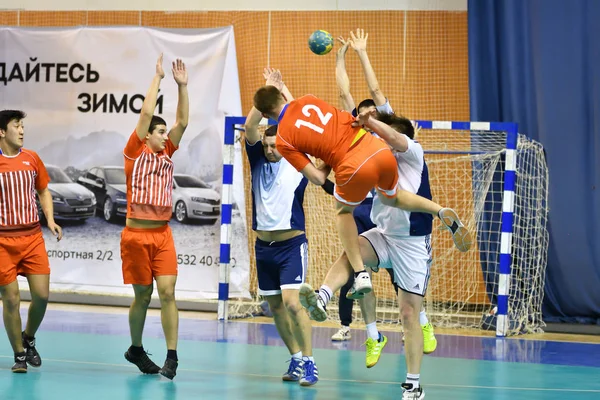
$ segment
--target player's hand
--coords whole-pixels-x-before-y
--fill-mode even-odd
[[[369,121],[372,116],[375,115],[376,111],[374,110],[367,110],[362,112],[355,118],[355,122],[351,123],[353,127],[362,127],[366,125]]]
[[[183,86],[187,85],[188,81],[188,75],[185,64],[181,59],[176,59],[172,64],[172,71],[174,79],[179,86]]]
[[[265,85],[270,85],[275,87],[279,90],[282,90],[283,86],[283,81],[281,73],[279,70],[272,70],[269,75],[266,81]]]
[[[351,41],[348,39],[349,40],[344,39],[341,35],[336,39],[340,42],[341,46],[338,50],[337,53],[338,58],[344,58]]]
[[[163,64],[163,54],[161,53],[157,61],[156,66],[156,75],[160,77],[161,79],[164,78],[165,74],[162,64]]]
[[[62,238],[63,237],[62,228],[53,221],[49,221],[48,224],[48,228],[57,239],[57,241],[60,241]]]
[[[269,67],[265,67],[263,71],[263,78],[267,81],[271,75],[272,74],[277,71],[276,69]]]
[[[351,31],[350,34],[351,37],[350,44],[355,51],[365,51],[367,46],[367,42],[368,34],[367,32],[366,35],[363,29],[357,29],[355,35],[355,33]]]
[[[421,129],[421,126],[415,121],[411,121],[412,124],[414,128],[414,135],[413,139],[416,140],[418,139],[418,136]]]

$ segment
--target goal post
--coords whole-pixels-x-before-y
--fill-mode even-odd
[[[506,136],[503,193],[502,204],[500,246],[498,272],[497,295],[496,330],[496,336],[501,337],[506,336],[508,332],[509,284],[511,272],[511,254],[512,246],[514,202],[518,132],[518,125],[514,123],[472,122],[438,121],[415,121],[424,129],[456,130],[505,132]],[[477,153],[483,150],[476,149],[471,153]]]
[[[547,196],[548,172],[542,145],[518,133],[518,125],[511,123],[439,121],[418,121],[420,131],[417,138],[425,150],[425,159],[428,165],[433,200],[443,206],[455,209],[474,238],[472,250],[462,254],[454,248],[450,235],[438,224],[432,234],[433,263],[431,269],[431,279],[425,301],[428,317],[435,326],[495,330],[498,337],[542,331],[543,324],[541,313],[548,243],[547,220]],[[315,288],[322,284],[329,268],[342,251],[335,225],[334,200],[315,185],[308,185],[304,203],[309,244],[309,267],[306,280]],[[228,281],[227,246],[230,234],[225,216],[222,223],[219,304],[219,319],[236,318],[260,314],[262,300],[257,293],[256,273],[252,256],[249,287],[252,299],[228,299]],[[386,272],[372,275],[377,299],[377,319],[384,324],[398,324],[399,316],[395,293]],[[244,123],[245,117],[226,117],[225,147],[233,147],[236,127]],[[226,191],[226,168],[233,169],[232,159],[226,159],[233,151],[224,150],[223,216],[230,191]],[[334,297],[328,306],[329,319],[338,320],[338,298]],[[362,319],[355,306],[355,321]],[[252,202],[247,188],[246,203]],[[244,170],[245,179],[248,183],[249,171]],[[255,236],[249,232],[249,241]]]

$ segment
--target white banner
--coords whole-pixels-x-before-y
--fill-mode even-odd
[[[0,28],[0,103],[2,109],[22,109],[29,115],[25,120],[25,147],[37,151],[49,170],[56,217],[64,232],[64,239],[57,243],[45,228],[44,232],[51,265],[51,291],[120,295],[132,295],[132,288],[123,284],[119,245],[126,206],[122,151],[137,122],[144,96],[154,75],[157,56],[164,52],[165,77],[162,82],[156,111],[170,126],[174,123],[177,103],[177,86],[171,75],[171,62],[177,58],[184,59],[189,73],[190,120],[179,149],[175,154],[174,211],[171,225],[178,255],[179,271],[177,298],[190,300],[217,298],[220,236],[220,199],[222,172],[222,148],[225,115],[242,115],[233,26],[215,29],[189,30],[161,30],[142,28],[99,28],[43,29]],[[232,297],[248,296],[249,267],[242,173],[239,167],[234,176],[235,194],[231,251],[233,267],[229,285]],[[241,165],[241,151],[238,144],[236,150],[236,165]]]

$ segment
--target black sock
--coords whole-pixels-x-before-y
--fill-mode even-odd
[[[136,346],[131,345],[129,349],[129,351],[132,355],[137,356],[142,355],[144,352],[144,350],[143,346],[138,347]]]
[[[25,333],[25,331],[22,332],[22,336],[25,340],[29,341],[33,341],[35,338],[34,336],[30,336]]]
[[[168,350],[167,353],[167,359],[171,359],[175,361],[178,361],[177,352],[177,350]]]

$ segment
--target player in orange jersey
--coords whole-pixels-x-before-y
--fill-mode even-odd
[[[53,203],[51,194],[47,187],[50,180],[44,164],[36,153],[23,147],[25,113],[17,110],[2,110],[0,114],[0,294],[2,298],[4,322],[5,329],[14,352],[13,372],[22,373],[27,372],[27,365],[40,368],[42,360],[35,346],[35,335],[44,317],[48,301],[49,289],[49,262],[41,229],[36,201],[36,191],[49,228],[59,241],[62,237],[62,230],[54,221]],[[21,332],[22,324],[20,313],[20,295],[17,274],[27,278],[32,298],[25,330]]]
[[[386,142],[366,132],[362,124],[385,140],[394,141],[387,126],[369,118],[370,113],[364,113],[355,118],[349,113],[342,111],[311,95],[301,97],[288,104],[279,89],[282,85],[281,73],[272,73],[266,85],[260,88],[254,95],[254,106],[267,117],[278,120],[277,150],[298,170],[302,172],[313,184],[323,185],[331,169],[335,172],[336,223],[341,241],[355,274],[355,291],[360,294],[369,293],[373,288],[360,256],[357,228],[351,211],[365,199],[369,191],[374,188],[378,191],[383,204],[414,212],[422,212],[438,216],[446,227],[451,230],[455,244],[460,251],[467,251],[470,247],[471,238],[454,211],[410,192],[397,189],[398,173],[396,160]],[[317,168],[306,155],[308,154],[323,160],[328,167]]]
[[[142,373],[153,374],[160,373],[171,380],[175,377],[178,364],[177,350],[178,330],[178,312],[174,296],[177,277],[177,261],[173,237],[168,223],[172,215],[172,198],[173,164],[171,157],[177,149],[188,123],[189,105],[187,85],[188,75],[184,63],[178,59],[172,65],[173,77],[178,86],[178,101],[175,124],[168,132],[165,120],[154,115],[160,83],[165,75],[162,65],[163,57],[161,53],[156,65],[156,73],[145,98],[137,125],[124,150],[128,208],[126,226],[121,235],[121,254],[124,283],[133,285],[135,298],[130,308],[129,321],[132,344],[124,355],[126,359],[137,366]],[[161,304],[161,319],[167,346],[167,356],[163,367],[159,368],[147,355],[142,346],[142,335],[147,312],[153,290],[153,278],[156,282]]]

